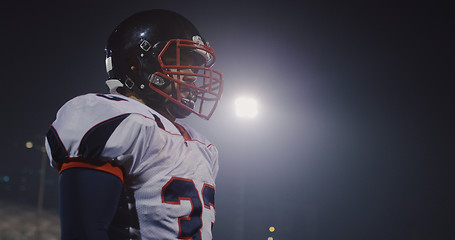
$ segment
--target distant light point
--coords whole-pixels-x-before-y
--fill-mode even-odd
[[[33,142],[29,141],[28,140],[25,144],[25,147],[29,149],[33,148]]]
[[[270,232],[274,232],[275,231],[275,227],[271,226],[270,225],[269,230]]]
[[[10,177],[8,176],[4,176],[2,180],[5,182],[9,182],[10,181]]]

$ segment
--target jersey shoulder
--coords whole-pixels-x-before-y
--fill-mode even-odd
[[[111,94],[86,94],[74,98],[64,104],[58,112],[56,118],[46,136],[46,144],[49,145],[49,154],[51,160],[58,162],[67,158],[82,157],[90,159],[94,158],[105,157],[112,158],[123,154],[125,150],[131,147],[124,142],[137,142],[141,139],[146,140],[154,131],[157,127],[154,117],[155,112],[145,105],[137,101],[121,95]]]
[[[82,130],[86,129],[113,118],[116,118],[123,115],[137,115],[143,118],[155,120],[158,113],[154,110],[143,104],[135,100],[119,94],[110,94],[90,93],[84,95],[78,96],[70,100],[61,107],[57,113],[56,119],[52,125],[58,129],[64,126]],[[155,124],[155,121],[151,121],[151,124]]]
[[[64,114],[68,114],[76,116],[81,115],[88,115],[88,117],[99,118],[107,118],[121,114],[128,113],[134,113],[141,114],[145,116],[152,116],[154,111],[145,105],[137,101],[122,95],[116,94],[111,94],[91,93],[76,97],[70,100],[64,104],[57,114],[57,116]]]

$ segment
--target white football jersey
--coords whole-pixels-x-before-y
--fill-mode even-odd
[[[215,180],[218,170],[218,153],[216,147],[204,137],[186,125],[182,124],[192,139],[185,139],[175,125],[157,112],[140,102],[118,94],[86,94],[68,101],[59,111],[46,137],[46,147],[51,164],[55,168],[60,169],[63,162],[73,159],[89,159],[114,162],[124,170],[124,184],[133,194],[139,229],[130,228],[130,232],[140,232],[141,239],[172,239],[183,238],[208,240],[212,238],[211,228],[215,220],[214,198],[215,188]]]

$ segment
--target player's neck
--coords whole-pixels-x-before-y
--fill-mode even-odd
[[[169,112],[166,108],[157,107],[149,106],[150,107],[159,113],[173,123],[175,123],[176,117],[175,117],[171,114]]]
[[[171,114],[169,112],[165,107],[162,107],[158,105],[152,105],[151,103],[147,104],[144,100],[136,96],[136,95],[129,91],[128,90],[125,94],[125,96],[126,96],[142,103],[148,106],[159,113],[173,123],[175,123],[176,117],[175,117]]]

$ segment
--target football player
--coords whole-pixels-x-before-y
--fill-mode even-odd
[[[118,25],[109,37],[106,48],[106,68],[109,78],[106,82],[110,94],[88,94],[76,97],[64,104],[59,111],[46,136],[46,147],[52,167],[59,169],[59,202],[62,239],[203,239],[212,239],[211,229],[215,221],[215,180],[218,170],[218,153],[216,147],[196,131],[177,120],[193,113],[208,120],[217,106],[223,90],[222,72],[212,69],[215,59],[213,50],[190,21],[178,14],[167,10],[149,10],[132,15]]]

